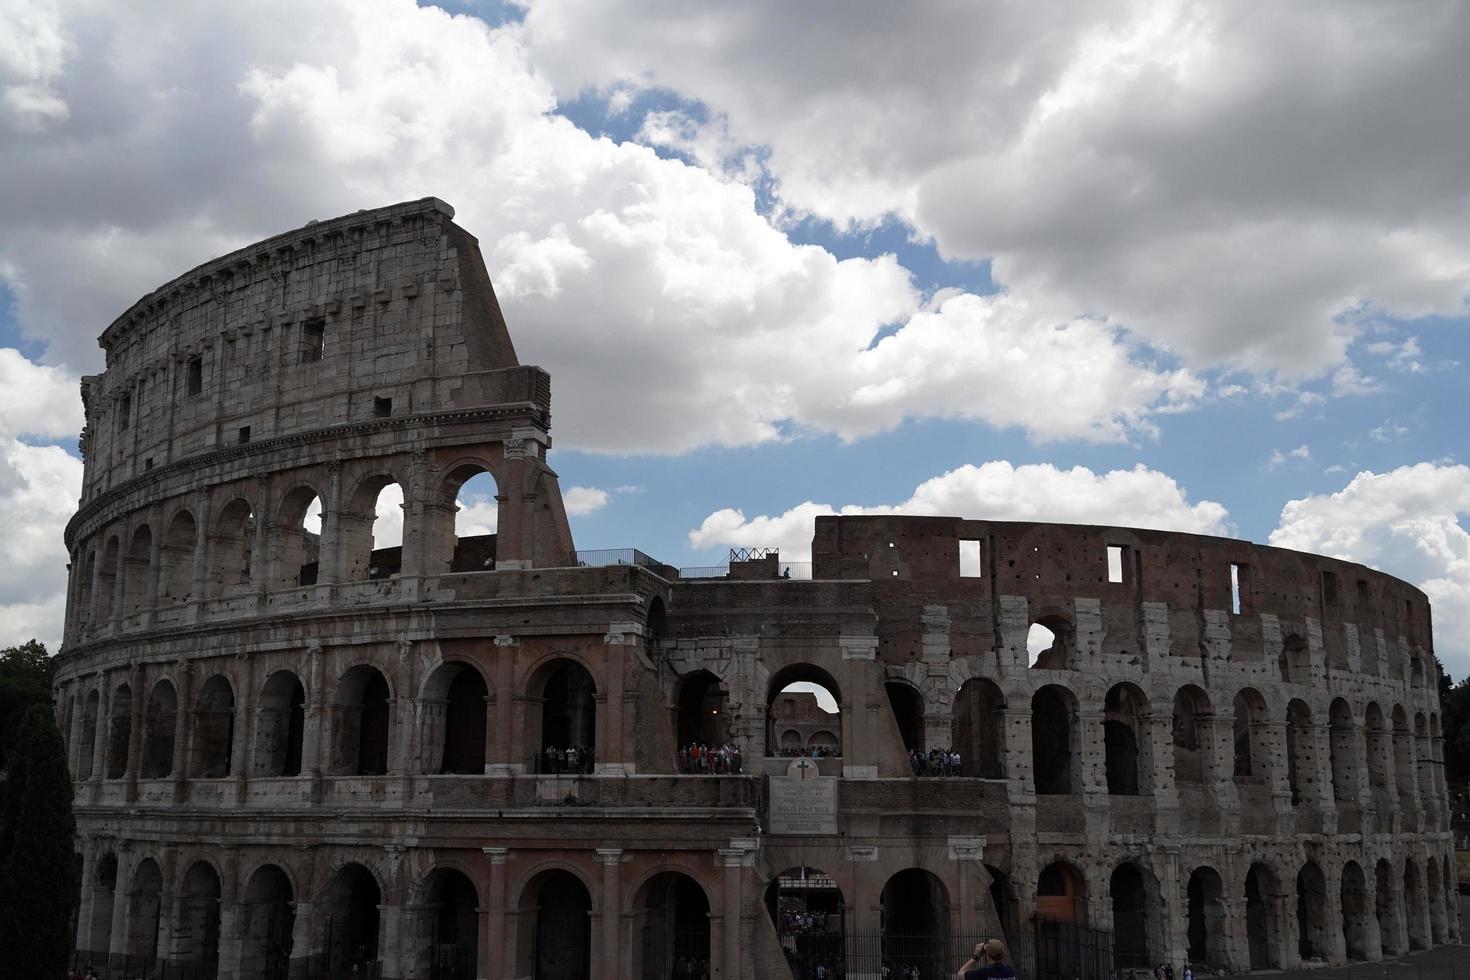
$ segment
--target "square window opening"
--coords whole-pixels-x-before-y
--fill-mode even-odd
[[[1357,579],[1356,587],[1358,602],[1362,605],[1367,606],[1371,601],[1371,595],[1368,581],[1364,579]]]
[[[1339,602],[1337,582],[1337,575],[1331,571],[1322,571],[1322,600],[1325,605],[1335,605]]]
[[[1127,550],[1125,546],[1109,545],[1107,549],[1107,579],[1109,583],[1120,584],[1125,582],[1125,572],[1126,566],[1125,555]]]
[[[186,373],[186,394],[190,396],[199,395],[202,391],[203,378],[202,369],[202,356],[195,356],[188,359]]]
[[[148,471],[152,469],[154,465],[154,460],[151,456],[145,459],[144,464],[145,471]]]
[[[1231,563],[1230,568],[1231,592],[1231,613],[1238,615],[1244,613],[1249,592],[1249,569],[1247,565],[1239,563]]]
[[[961,539],[959,543],[959,566],[960,576],[977,578],[982,577],[983,573],[981,544],[980,540]]]
[[[119,401],[118,416],[118,427],[119,431],[124,431],[128,429],[131,423],[131,409],[132,401],[130,395],[123,395]]]
[[[316,319],[303,322],[300,329],[299,363],[305,364],[318,362],[323,359],[325,347],[325,320]]]
[[[251,426],[241,426],[238,431],[238,442],[241,444],[249,443],[251,439]]]
[[[375,397],[373,400],[373,413],[375,417],[382,418],[386,418],[392,416],[392,399],[387,397]]]

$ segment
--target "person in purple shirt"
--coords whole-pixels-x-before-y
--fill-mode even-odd
[[[972,958],[961,966],[956,976],[956,980],[1015,980],[1017,975],[1013,967],[1007,962],[1007,949],[1004,941],[993,939],[985,943],[976,945]]]

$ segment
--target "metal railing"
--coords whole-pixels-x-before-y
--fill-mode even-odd
[[[72,960],[72,970],[80,977],[87,977],[89,969],[94,970],[99,980],[214,980],[218,971],[218,962],[188,962],[148,956],[119,954],[79,949],[75,951]]]
[[[578,566],[597,567],[623,565],[635,565],[656,570],[662,568],[665,564],[635,548],[609,549],[579,550],[574,553]]]
[[[681,579],[700,579],[725,578],[729,576],[730,567],[727,563],[722,565],[681,567],[678,572]],[[777,577],[784,579],[799,580],[811,580],[813,576],[813,562],[787,562],[783,561],[778,563]]]

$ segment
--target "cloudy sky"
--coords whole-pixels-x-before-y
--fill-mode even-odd
[[[674,564],[713,565],[734,545],[778,546],[793,561],[806,557],[815,513],[880,511],[1129,524],[1239,536],[1364,561],[1420,584],[1434,600],[1440,654],[1455,677],[1470,672],[1470,452],[1465,444],[1470,326],[1470,4],[1218,3],[933,4],[752,2],[720,6],[610,0],[415,5],[407,0],[291,0],[233,3],[0,0],[0,570],[0,643],[59,637],[65,559],[60,536],[79,487],[77,376],[100,368],[96,334],[139,296],[198,262],[310,220],[431,194],[448,200],[480,242],[522,358],[553,373],[558,468],[581,548],[636,546]]]

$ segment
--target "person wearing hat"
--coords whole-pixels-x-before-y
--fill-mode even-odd
[[[956,980],[1015,980],[1017,975],[1013,967],[1007,961],[1007,949],[1005,943],[998,939],[992,939],[985,943],[976,945],[972,958],[962,965],[956,975]]]

